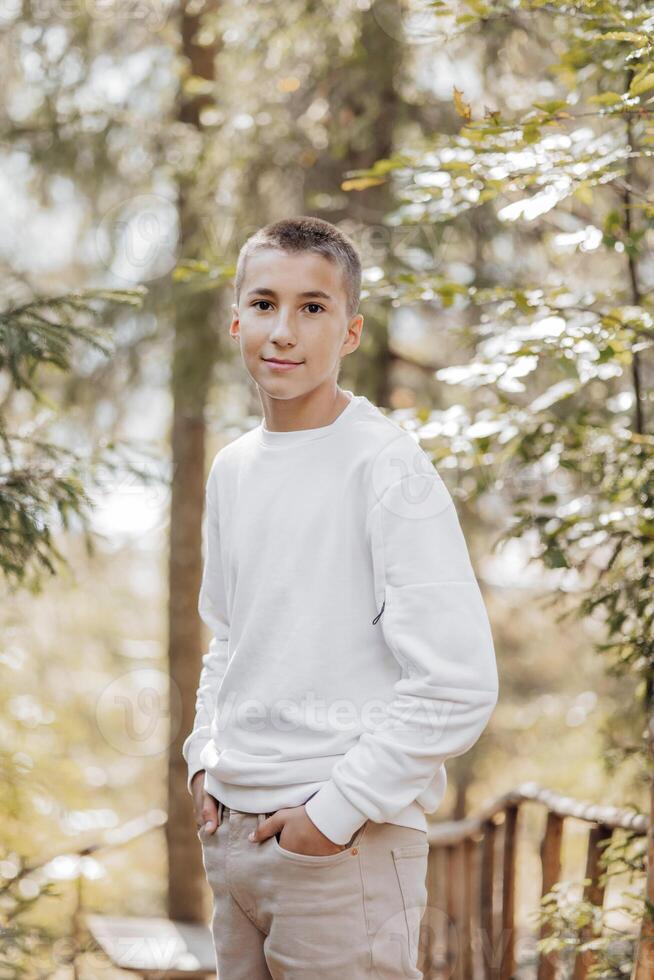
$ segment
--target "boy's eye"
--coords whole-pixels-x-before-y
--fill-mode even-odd
[[[325,309],[321,304],[315,303],[310,303],[306,304],[306,308],[314,307],[309,311],[312,313],[316,313]],[[261,303],[271,306],[270,302],[266,300],[260,300],[258,301],[254,301],[252,305],[257,308]],[[267,312],[267,310],[262,310],[262,312]]]

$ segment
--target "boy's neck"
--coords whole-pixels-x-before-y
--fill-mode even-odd
[[[318,388],[298,397],[285,399],[272,397],[260,389],[260,395],[264,416],[264,426],[269,431],[285,432],[317,428],[331,424],[347,406],[351,399],[337,384],[335,387]]]

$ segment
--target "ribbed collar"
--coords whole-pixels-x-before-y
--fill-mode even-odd
[[[359,396],[347,389],[343,389],[344,393],[348,395],[350,399],[348,403],[334,421],[329,424],[315,428],[284,431],[271,431],[266,428],[264,420],[257,426],[259,442],[266,447],[284,448],[327,437],[342,431],[350,422],[359,405],[366,401],[365,396]]]

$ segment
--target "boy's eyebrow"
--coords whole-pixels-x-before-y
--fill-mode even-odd
[[[329,300],[333,298],[328,294],[321,290],[312,290],[303,292],[297,294],[298,298],[304,298],[317,297]],[[269,288],[255,288],[248,291],[248,296],[251,296],[255,294],[262,295],[268,295],[273,297],[277,296],[276,292]]]

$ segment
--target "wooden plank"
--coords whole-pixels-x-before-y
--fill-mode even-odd
[[[455,859],[455,846],[448,846],[443,849],[446,857],[446,977],[458,980],[457,973],[457,965],[459,958],[457,920],[458,888],[457,871]]]
[[[124,970],[147,974],[155,971],[167,977],[203,977],[208,973],[215,976],[216,962],[211,933],[208,926],[153,917],[119,917],[88,914],[83,918],[91,934],[113,964]]]
[[[483,968],[482,977],[486,980],[494,980],[493,970],[494,966],[495,943],[494,914],[494,865],[495,835],[496,829],[493,820],[489,820],[484,823],[483,831],[480,883],[479,895],[480,903],[480,911],[479,915],[480,927],[479,931]]]
[[[654,975],[654,920],[651,913],[654,906],[654,827],[650,823],[646,845],[646,871],[643,896],[645,900],[644,913],[640,923],[640,931],[636,948],[635,961],[633,971],[633,980],[650,980]],[[654,754],[654,720],[650,715],[649,722],[649,743],[650,753]],[[650,787],[649,812],[654,820],[654,781],[650,780]],[[648,691],[648,701],[651,701],[651,693]],[[649,679],[648,684],[652,685]]]
[[[564,818],[550,810],[547,815],[545,833],[541,843],[540,851],[542,871],[542,880],[541,897],[548,893],[560,879],[561,865],[561,853]],[[537,980],[555,980],[557,956],[554,952],[546,955],[539,954]],[[549,932],[549,928],[545,924],[541,927],[540,938],[545,938]]]
[[[591,880],[584,888],[583,898],[599,908],[603,907],[605,889],[605,885],[600,885],[599,879],[603,869],[599,864],[603,849],[598,845],[612,836],[612,829],[602,824],[589,829],[585,877]],[[573,980],[586,980],[590,967],[595,963],[595,957],[592,950],[588,950],[583,953],[578,953],[575,959]],[[583,927],[581,934],[582,942],[588,941],[592,935],[592,929],[590,925]]]
[[[463,980],[471,980],[474,976],[474,966],[472,941],[474,880],[475,857],[477,848],[476,842],[472,838],[467,838],[461,843],[462,855],[462,908],[460,929],[461,945],[460,955],[461,969]]]
[[[464,841],[450,848],[450,862],[453,885],[451,922],[453,963],[452,980],[470,980],[470,975],[465,973],[463,967],[463,960],[465,948],[464,934],[465,912],[465,902],[464,898],[465,884]]]
[[[518,805],[507,807],[505,819],[503,840],[502,899],[501,928],[502,956],[500,966],[500,980],[511,980],[515,970],[515,887],[516,865],[516,831],[518,812]]]
[[[503,813],[510,806],[530,802],[542,804],[550,811],[562,817],[572,817],[594,824],[604,824],[614,829],[620,828],[633,831],[638,834],[648,834],[649,820],[647,815],[610,806],[583,803],[570,797],[559,794],[531,782],[523,784],[512,790],[493,799],[481,808],[475,816],[457,820],[433,822],[428,829],[429,844],[442,846],[456,843],[465,837],[483,833],[486,823]]]

